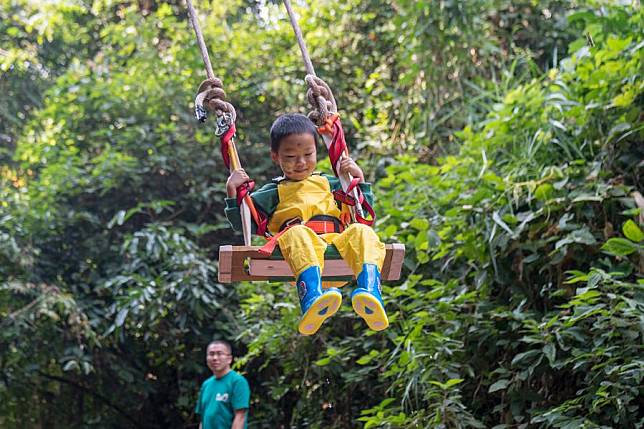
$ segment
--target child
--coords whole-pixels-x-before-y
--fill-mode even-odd
[[[302,335],[313,335],[325,320],[337,312],[341,304],[342,295],[337,288],[322,289],[321,274],[324,267],[324,254],[328,244],[333,244],[357,277],[357,287],[351,295],[353,308],[366,322],[371,329],[379,331],[389,326],[381,295],[380,274],[385,255],[385,246],[370,227],[359,223],[354,223],[345,228],[341,221],[341,211],[331,192],[342,188],[336,177],[314,173],[317,160],[316,145],[317,131],[314,125],[306,116],[299,114],[284,114],[275,121],[270,129],[271,157],[284,174],[250,195],[257,209],[268,217],[267,229],[275,237],[283,255],[295,275],[302,314],[298,329]],[[226,216],[235,230],[241,229],[239,210],[236,199],[237,188],[250,180],[247,174],[241,169],[232,172],[227,182]],[[363,172],[352,159],[347,158],[342,161],[339,171],[360,179],[360,188],[368,201],[372,200],[370,185],[364,182]]]

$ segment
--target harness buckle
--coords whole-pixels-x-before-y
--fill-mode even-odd
[[[286,221],[282,226],[282,229],[285,229],[297,224],[301,224],[302,223],[302,219],[298,217],[296,217]]]

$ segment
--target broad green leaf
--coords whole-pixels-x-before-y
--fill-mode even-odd
[[[63,371],[67,371],[76,370],[80,369],[80,367],[77,360],[69,360],[63,367]]]
[[[439,387],[443,390],[447,390],[451,387],[461,383],[464,379],[451,379],[444,383],[436,381],[430,381],[430,383]]]
[[[535,198],[541,201],[544,201],[549,199],[552,198],[553,193],[554,189],[552,185],[548,183],[544,183],[544,184],[539,185],[534,192]]]
[[[115,225],[122,225],[125,218],[126,212],[125,210],[119,210],[108,223],[106,227],[111,228]]]
[[[608,48],[613,51],[621,52],[621,51],[631,44],[632,39],[633,38],[629,37],[625,39],[621,39],[613,37],[609,37],[607,41]]]
[[[585,273],[578,271],[572,271],[572,270],[567,272],[567,274],[571,274],[571,276],[563,283],[568,284],[574,284],[580,282],[584,282],[588,281],[589,275]]]
[[[129,309],[128,308],[124,308],[119,311],[115,320],[115,324],[118,328],[119,327],[123,325],[129,311]]]
[[[333,347],[328,347],[326,351],[329,357],[333,357],[338,355],[339,352],[338,349],[337,349]]]
[[[603,245],[601,249],[606,253],[616,256],[626,256],[632,254],[638,250],[638,246],[630,240],[622,238],[611,238]]]
[[[638,243],[644,240],[644,234],[636,223],[629,219],[622,227],[624,235],[633,242]]]
[[[510,385],[511,381],[512,380],[506,379],[503,379],[499,380],[494,383],[489,387],[488,392],[492,393],[500,390],[504,390]]]
[[[324,366],[328,365],[331,361],[332,360],[328,357],[326,357],[315,361],[315,363],[314,364],[318,366]]]
[[[372,361],[373,360],[373,356],[369,355],[364,355],[355,362],[359,365],[365,365]]]
[[[549,344],[545,344],[543,348],[543,352],[546,357],[551,365],[555,364],[556,350],[555,345],[551,343],[547,343]]]
[[[428,229],[429,225],[429,223],[427,219],[418,218],[414,218],[410,223],[411,227],[420,231],[424,231]]]
[[[616,96],[612,99],[612,105],[616,107],[627,107],[631,105],[637,96],[637,92],[633,89],[631,90],[627,90],[623,93]]]
[[[574,243],[582,244],[587,245],[593,245],[597,242],[594,236],[588,228],[585,226],[581,228],[573,231],[560,240],[555,243],[555,250],[567,245]]]
[[[529,351],[517,354],[512,360],[511,363],[513,365],[527,361],[532,360],[529,358],[535,357],[535,356],[540,354],[542,350],[529,350]]]
[[[457,378],[459,379],[450,379],[445,383],[447,387],[451,387],[461,383],[465,380],[463,379]]]

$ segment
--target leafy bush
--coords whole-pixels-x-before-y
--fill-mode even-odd
[[[607,17],[584,13],[569,16],[571,22],[583,21],[595,45],[580,40],[571,44],[571,55],[543,77],[512,89],[480,125],[465,128],[458,136],[462,147],[457,155],[441,159],[437,166],[420,165],[415,157],[401,157],[381,182],[380,211],[387,214],[383,237],[404,241],[410,253],[407,263],[411,274],[403,286],[387,290],[412,323],[397,326],[406,336],[400,347],[426,351],[413,356],[391,353],[390,366],[409,370],[390,371],[392,398],[406,398],[411,390],[419,397],[415,407],[404,401],[389,401],[366,413],[366,425],[387,421],[391,427],[414,427],[414,418],[400,419],[400,414],[425,415],[427,409],[442,407],[444,415],[433,422],[456,427],[477,424],[458,417],[463,408],[486,426],[507,427],[542,425],[552,427],[633,427],[643,424],[640,399],[644,364],[642,357],[642,271],[641,198],[642,121],[641,35],[638,31],[642,12],[630,14],[614,9]],[[435,380],[450,393],[436,396],[434,384],[417,382],[436,366],[446,372]],[[445,349],[443,343],[457,343],[456,350]],[[435,337],[447,337],[435,345]]]

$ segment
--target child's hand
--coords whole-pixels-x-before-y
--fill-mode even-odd
[[[238,170],[234,170],[230,175],[227,181],[226,186],[227,193],[228,197],[233,198],[231,197],[236,197],[237,193],[237,188],[250,180],[249,176],[247,174],[242,168]]]
[[[365,181],[363,172],[353,159],[345,157],[341,160],[339,169],[340,173],[345,174],[349,174],[354,177],[360,178],[360,183]]]

